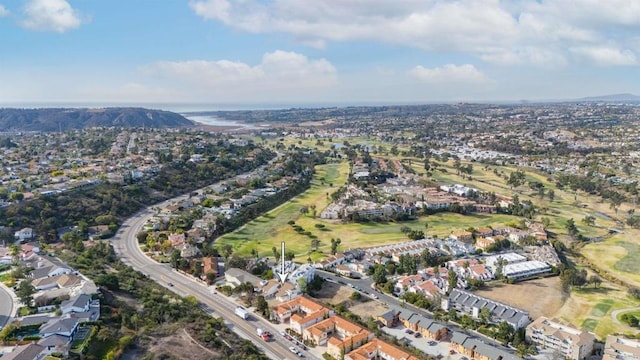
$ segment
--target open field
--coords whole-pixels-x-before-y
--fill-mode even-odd
[[[315,298],[324,303],[335,305],[337,305],[349,300],[350,296],[355,290],[335,283],[329,282],[324,282],[321,290],[316,292],[314,298]]]
[[[331,201],[327,197],[327,193],[331,193],[346,181],[348,170],[348,164],[343,162],[338,164],[327,164],[316,167],[316,173],[309,190],[299,196],[272,210],[266,214],[252,221],[233,232],[225,235],[216,240],[216,245],[230,244],[234,247],[234,251],[243,255],[248,255],[252,249],[256,249],[260,253],[266,255],[271,254],[271,248],[275,246],[279,249],[280,241],[286,241],[288,249],[293,251],[297,254],[305,253],[308,249],[309,240],[305,236],[295,233],[287,223],[292,220],[296,221],[303,216],[299,210],[304,206],[309,207],[315,204],[318,214]]]
[[[604,270],[613,274],[618,278],[636,286],[640,286],[640,247],[636,232],[630,233],[628,228],[626,234],[617,234],[606,240],[601,242],[587,244],[582,248],[581,253],[592,263]]]
[[[531,280],[509,285],[496,282],[485,289],[474,292],[479,295],[528,311],[531,318],[535,319],[540,316],[553,317],[563,305],[567,296],[561,289],[560,277],[547,277],[547,278]]]
[[[582,288],[574,288],[570,296],[561,308],[556,312],[556,317],[568,322],[578,327],[584,327],[590,331],[594,332],[598,338],[603,339],[609,334],[615,333],[632,334],[638,333],[637,331],[625,325],[616,323],[611,316],[612,311],[637,306],[637,302],[630,298],[627,294],[626,289],[621,288],[611,283],[605,281],[597,288],[590,286],[586,286]]]
[[[349,310],[363,319],[365,319],[370,316],[374,318],[388,311],[388,308],[384,306],[381,302],[366,298],[363,294],[363,299],[349,307]]]

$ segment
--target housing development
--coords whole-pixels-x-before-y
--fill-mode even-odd
[[[197,360],[201,349],[211,358],[229,358],[239,349],[246,358],[381,359],[632,359],[638,355],[640,281],[636,264],[640,218],[635,214],[640,174],[637,170],[637,106],[631,104],[571,103],[501,105],[459,104],[204,113],[231,121],[244,121],[251,126],[222,131],[205,127],[159,128],[110,126],[52,132],[8,132],[0,134],[0,290],[0,352],[7,358],[137,358],[148,352],[150,358],[182,358],[181,347]]]

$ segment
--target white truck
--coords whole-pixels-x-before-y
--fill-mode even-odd
[[[247,310],[242,307],[238,306],[235,310],[235,314],[244,319],[245,320],[247,320],[249,318],[249,314]]]

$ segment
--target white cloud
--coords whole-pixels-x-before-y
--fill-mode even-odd
[[[1,4],[0,5],[0,17],[4,17],[9,15],[10,12]]]
[[[619,66],[634,65],[639,64],[635,54],[630,50],[625,50],[609,47],[580,47],[569,49],[574,53],[582,56],[589,61],[601,66]]]
[[[273,52],[264,54],[260,63],[255,65],[229,60],[217,60],[161,61],[146,66],[141,69],[143,74],[147,76],[149,81],[165,84],[181,84],[196,98],[211,95],[227,98],[231,96],[246,96],[251,95],[255,98],[274,98],[285,95],[303,96],[318,89],[323,89],[335,85],[337,81],[337,72],[334,66],[325,59],[312,60],[299,53],[277,50]]]
[[[27,16],[22,23],[24,27],[34,30],[49,31],[54,31],[62,33],[70,29],[76,28],[80,26],[82,22],[80,15],[66,0],[31,0],[24,6],[24,12]]]
[[[548,67],[565,66],[575,60],[581,61],[581,55],[566,49],[578,47],[593,47],[605,43],[613,43],[620,48],[630,48],[629,41],[640,25],[640,0],[521,0],[517,1],[495,0],[340,0],[274,0],[267,2],[256,0],[191,0],[190,5],[196,14],[208,20],[221,22],[231,27],[252,33],[286,33],[302,43],[322,49],[327,41],[376,41],[419,48],[427,51],[454,52],[472,55],[489,62],[501,64],[530,64]]]
[[[409,75],[417,79],[427,83],[439,84],[448,83],[481,83],[490,80],[487,76],[470,64],[457,65],[453,64],[448,64],[441,67],[428,68],[418,65],[409,71]]]

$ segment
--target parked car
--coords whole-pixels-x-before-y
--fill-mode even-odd
[[[427,343],[431,346],[433,346],[437,345],[437,342],[436,341],[430,341]]]
[[[297,354],[298,352],[298,351],[295,347],[291,346],[290,348],[289,346],[289,349],[292,353]]]
[[[414,334],[415,339],[416,338],[420,338],[421,337],[421,333],[417,332]]]
[[[410,334],[410,335],[414,333],[415,332],[410,329],[406,329],[405,332],[405,333]]]

